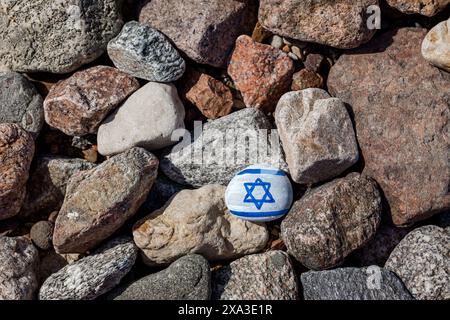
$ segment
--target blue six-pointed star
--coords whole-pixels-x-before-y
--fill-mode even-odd
[[[259,178],[253,183],[244,183],[244,187],[245,187],[247,193],[244,200],[244,203],[253,203],[259,211],[261,209],[265,203],[275,203],[275,201],[271,193],[270,194],[271,183],[265,182],[264,182]],[[261,199],[256,199],[253,193],[254,193],[256,187],[262,187],[264,192],[264,194]]]

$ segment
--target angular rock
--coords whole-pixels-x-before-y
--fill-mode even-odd
[[[305,300],[413,300],[413,298],[399,278],[394,273],[376,266],[371,266],[367,268],[346,268],[327,271],[310,271],[301,275],[301,283]]]
[[[375,179],[380,185],[389,205],[393,221],[397,225],[408,225],[450,208],[450,196],[448,186],[450,175],[450,162],[447,157],[450,141],[447,137],[450,129],[449,89],[450,75],[428,64],[422,57],[420,51],[421,43],[427,31],[423,29],[413,28],[405,28],[386,33],[375,40],[369,45],[351,53],[342,55],[331,70],[328,81],[328,87],[332,95],[339,98],[351,106],[356,126],[357,137],[365,163],[364,172]]]
[[[324,65],[326,60],[324,56],[321,54],[313,53],[309,53],[311,54],[308,54],[305,61],[304,60],[304,65],[306,69],[313,72],[318,73],[320,72]]]
[[[394,250],[386,263],[385,268],[397,274],[415,298],[422,300],[450,300],[450,233],[444,229],[436,226],[425,226],[414,230],[406,236]]]
[[[116,67],[121,70],[138,78],[156,82],[172,82],[177,80],[182,76],[186,69],[186,65],[184,60],[166,37],[157,30],[146,25],[142,25],[134,21],[125,24],[120,34],[108,43],[108,54]]]
[[[131,240],[127,238],[116,238],[109,242],[91,255],[66,266],[46,279],[40,290],[39,295],[39,300],[92,300],[113,289],[130,270],[134,265],[137,255],[137,249]]]
[[[53,241],[57,253],[83,253],[91,249],[110,236],[125,223],[127,219],[134,215],[146,198],[156,177],[158,168],[158,159],[150,153],[140,148],[134,148],[126,152],[111,158],[94,169],[77,173],[69,180],[64,203],[58,215],[55,226]]]
[[[420,14],[431,17],[435,15],[446,7],[450,2],[450,0],[387,0],[388,4],[393,7],[404,13],[411,14]]]
[[[34,153],[34,142],[32,136],[17,124],[0,124],[0,221],[14,216],[18,214],[22,205],[26,191],[26,185],[29,175],[29,170]]]
[[[43,99],[30,81],[21,74],[13,72],[0,72],[0,123],[16,123],[35,137],[39,134],[44,122]]]
[[[281,251],[270,251],[266,253],[246,256],[231,263],[230,265],[213,272],[213,299],[222,300],[296,300],[298,297],[298,290],[297,281],[293,266],[288,255]]]
[[[262,112],[252,108],[247,108],[219,119],[206,123],[203,127],[203,132],[199,128],[195,129],[192,136],[186,138],[164,154],[161,160],[161,169],[172,180],[184,185],[199,187],[210,184],[218,184],[227,185],[236,173],[248,166],[256,163],[269,165],[286,170],[286,166],[278,135],[271,131],[272,125],[269,120]]]
[[[41,216],[45,217],[49,215],[54,211],[58,211],[61,207],[63,203],[66,190],[67,184],[72,175],[76,173],[94,168],[95,165],[85,160],[79,159],[73,159],[57,156],[45,156],[40,156],[36,159],[30,172],[30,177],[27,184],[27,192],[20,214],[24,218],[33,220],[33,218]]]
[[[193,83],[190,85],[185,94],[186,99],[198,108],[204,116],[210,119],[216,119],[230,114],[234,105],[232,92],[226,85],[210,76],[206,74],[194,75]]]
[[[147,212],[152,212],[163,207],[174,195],[183,190],[187,187],[174,182],[163,175],[164,174],[159,174],[153,185],[153,186],[147,198],[142,206],[140,210]]]
[[[292,76],[295,70],[293,61],[282,51],[271,46],[258,43],[247,36],[240,36],[236,41],[236,46],[232,55],[228,69],[228,73],[234,81],[236,87],[242,94],[246,106],[253,108],[260,109],[266,112],[272,112],[274,109],[278,100],[283,94],[289,90],[292,80]]]
[[[56,273],[69,264],[64,257],[58,254],[53,250],[41,252],[40,259],[38,275],[39,283],[42,285],[48,277],[55,273]]]
[[[206,259],[199,255],[188,255],[179,259],[163,271],[147,276],[119,290],[115,295],[114,300],[209,300],[211,295],[211,276],[209,263]]]
[[[47,123],[52,127],[56,128],[70,136],[80,136],[96,133],[99,126],[106,116],[131,94],[139,88],[139,84],[137,80],[126,74],[114,68],[106,66],[96,66],[76,73],[69,78],[60,82],[51,89],[44,102],[45,118]]]
[[[96,0],[92,1],[70,0],[49,1],[43,0],[29,1],[25,0],[17,1],[2,1],[2,6],[0,10],[0,41],[2,45],[0,49],[0,69],[9,69],[20,72],[39,72],[68,73],[87,63],[97,59],[106,49],[107,44],[120,30],[123,23],[120,13],[120,3],[115,0]]]
[[[275,114],[275,119],[285,153],[291,176],[295,182],[303,184],[311,184],[331,179],[338,176],[357,162],[359,158],[358,145],[350,116],[343,102],[330,96],[326,91],[319,89],[306,89],[306,90],[287,93],[279,101]]]
[[[134,241],[141,250],[145,263],[149,265],[167,265],[187,254],[193,253],[200,254],[210,261],[214,261],[237,258],[243,255],[258,252],[264,248],[268,240],[268,232],[264,224],[255,224],[234,217],[229,214],[224,201],[225,187],[218,185],[209,185],[200,189],[194,190],[183,190],[176,195],[161,209],[154,212],[136,224],[133,231]]]
[[[178,48],[197,63],[211,65],[215,67],[225,67],[230,53],[233,48],[236,38],[241,35],[251,33],[257,21],[257,3],[253,0],[229,0],[225,1],[221,0],[200,1],[196,0],[178,1],[180,0],[152,0],[145,5],[140,13],[139,22],[146,23],[162,32],[172,40]]]
[[[142,147],[148,150],[154,150],[163,148],[174,144],[177,141],[172,141],[172,136],[173,132],[179,129],[184,129],[184,124],[185,110],[183,105],[178,96],[177,90],[173,85],[150,82],[135,93],[119,108],[103,122],[98,131],[98,149],[100,154],[108,156],[120,153],[134,147]]]
[[[30,237],[33,243],[39,248],[43,250],[49,250],[52,246],[53,229],[54,227],[53,223],[46,221],[40,221],[33,225],[30,231]]]
[[[263,27],[278,35],[308,42],[313,42],[343,49],[355,48],[369,41],[375,33],[376,30],[370,30],[367,25],[369,17],[367,10],[370,6],[378,5],[378,0],[330,0],[320,1],[306,0],[302,1],[292,0],[260,0],[259,21]]]
[[[37,249],[32,245],[31,241],[23,237],[17,237],[13,238],[7,237],[0,237],[0,300],[31,300],[35,298],[35,294],[38,287],[38,283],[36,274],[39,258]]]
[[[422,46],[422,54],[425,59],[430,63],[435,66],[447,71],[450,72],[450,18],[446,21],[444,21],[435,26],[427,35],[423,41]]]
[[[291,210],[281,225],[281,236],[288,249],[289,253],[305,266],[314,270],[321,270],[334,267],[342,263],[351,252],[365,245],[375,234],[379,226],[382,207],[380,193],[375,182],[371,179],[353,172],[345,178],[339,179],[311,190],[302,198],[294,204]]]
[[[322,76],[319,74],[314,72],[307,69],[302,69],[302,70],[298,72],[293,75],[293,81],[291,87],[292,91],[298,91],[310,88],[322,88],[324,84],[324,80]]]

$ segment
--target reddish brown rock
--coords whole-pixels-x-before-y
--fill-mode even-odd
[[[284,53],[280,50],[267,45],[257,43],[247,36],[240,36],[236,42],[236,47],[232,56],[228,71],[235,83],[237,89],[241,91],[246,106],[262,110],[266,112],[273,112],[276,105],[280,97],[289,90],[292,80],[292,76],[295,70],[293,61]]]
[[[58,129],[68,135],[73,136],[82,136],[88,134],[95,133],[103,119],[124,100],[140,87],[137,80],[130,76],[114,68],[106,66],[97,66],[76,73],[69,78],[60,82],[51,89],[44,102],[45,118],[46,122],[51,126]]]
[[[230,114],[233,106],[233,96],[230,89],[226,85],[210,76],[206,74],[198,74],[195,78],[195,82],[188,90],[185,95],[186,99],[194,105],[201,111],[203,115],[210,119],[216,119]]]
[[[421,14],[426,16],[430,16],[430,17],[435,15],[446,7],[450,2],[450,0],[387,0],[387,3],[391,6],[399,10],[404,13],[411,14]]]
[[[306,59],[304,63],[305,68],[311,71],[318,73],[321,69],[325,62],[325,58],[323,55],[315,53],[310,53],[312,54],[307,55]]]
[[[192,59],[198,63],[211,65],[217,67],[225,67],[230,53],[238,36],[251,33],[257,21],[257,0],[210,0],[206,1],[192,0],[152,0],[147,3],[140,12],[139,21],[145,23],[162,32],[174,42],[176,46]]]
[[[16,124],[0,124],[0,221],[14,216],[18,214],[22,205],[26,190],[26,185],[29,175],[29,171],[34,152],[34,141],[31,135]]]
[[[365,173],[375,178],[382,188],[387,199],[394,223],[398,225],[408,225],[450,208],[449,182],[450,178],[450,164],[448,153],[450,142],[448,135],[450,128],[450,75],[428,64],[421,55],[421,43],[427,32],[423,29],[413,28],[406,28],[386,33],[366,47],[342,56],[331,70],[328,82],[328,86],[332,94],[350,105],[353,110],[358,139],[365,162]]]
[[[293,81],[291,87],[292,91],[297,91],[306,89],[311,88],[322,88],[324,84],[324,80],[322,76],[319,74],[313,71],[311,71],[307,69],[302,69],[302,70],[298,72],[293,75]]]

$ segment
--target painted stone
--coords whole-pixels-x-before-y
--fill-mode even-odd
[[[231,214],[245,220],[257,222],[264,222],[276,220],[287,214],[292,204],[293,198],[293,192],[291,183],[285,172],[281,170],[267,166],[253,165],[238,173],[232,180],[227,188],[225,198],[226,204]]]

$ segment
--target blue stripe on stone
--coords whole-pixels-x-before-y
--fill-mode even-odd
[[[289,209],[285,209],[285,210],[266,212],[245,212],[229,210],[234,215],[242,217],[251,218],[259,218],[274,217],[286,215],[289,211]]]
[[[265,174],[279,176],[286,176],[286,173],[281,170],[260,169],[247,169],[245,170],[244,170],[238,174],[240,176],[250,174]]]

